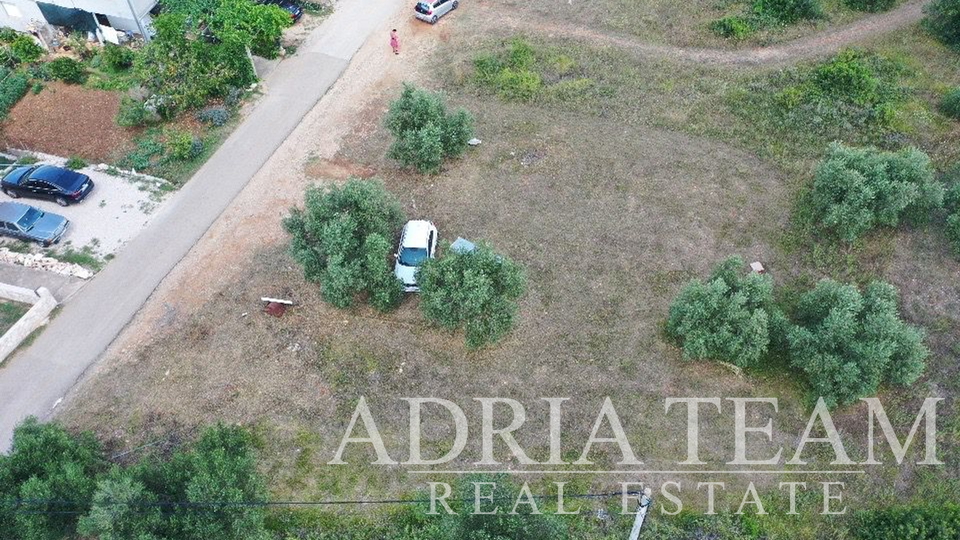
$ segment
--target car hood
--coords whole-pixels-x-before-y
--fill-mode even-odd
[[[68,222],[65,218],[56,214],[46,213],[34,223],[33,227],[27,233],[38,238],[53,238],[62,233]]]
[[[416,285],[416,273],[419,267],[413,267],[404,265],[397,262],[395,264],[394,275],[406,285]]]

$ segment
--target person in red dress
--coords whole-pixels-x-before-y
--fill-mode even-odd
[[[390,34],[390,44],[394,54],[399,54],[400,46],[399,38],[396,29],[393,29]]]

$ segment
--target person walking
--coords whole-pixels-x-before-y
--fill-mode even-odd
[[[399,55],[400,45],[399,38],[396,29],[393,29],[390,34],[390,45],[395,55]]]

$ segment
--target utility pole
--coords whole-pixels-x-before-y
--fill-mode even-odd
[[[650,506],[652,502],[652,490],[648,487],[644,489],[642,494],[639,499],[639,506],[635,516],[635,521],[628,540],[638,540],[640,532],[648,512]]]

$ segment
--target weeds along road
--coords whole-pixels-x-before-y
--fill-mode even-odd
[[[9,449],[14,427],[29,415],[48,420],[54,408],[125,327],[163,279],[188,252],[345,70],[354,54],[374,31],[379,29],[405,2],[394,0],[342,0],[336,11],[310,35],[294,56],[285,60],[265,80],[268,92],[218,150],[154,218],[149,226],[130,242],[110,264],[66,304],[31,346],[0,365],[0,452]]]

